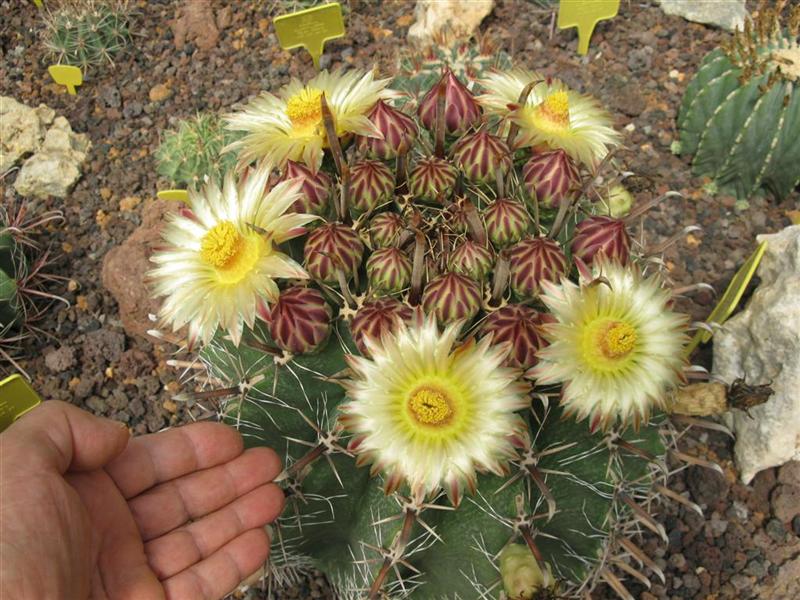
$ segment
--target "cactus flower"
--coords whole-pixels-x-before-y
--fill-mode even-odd
[[[600,252],[610,259],[615,259],[623,265],[627,263],[629,257],[631,240],[623,220],[605,216],[591,216],[581,221],[576,227],[571,248],[573,256],[581,260],[590,266]]]
[[[471,240],[467,240],[453,250],[448,259],[448,266],[454,272],[468,277],[476,281],[483,282],[493,267],[494,259],[493,253],[490,249]]]
[[[512,167],[511,153],[506,143],[499,137],[491,134],[484,128],[476,132],[465,135],[455,143],[452,149],[453,158],[469,181],[478,184],[493,184],[497,179],[498,170],[505,176]]]
[[[376,130],[382,134],[382,138],[376,137],[360,137],[358,142],[360,151],[370,157],[385,160],[389,160],[395,158],[403,147],[410,149],[418,133],[418,127],[412,118],[379,99],[368,116]]]
[[[353,276],[361,263],[364,249],[363,244],[356,232],[349,226],[339,223],[326,223],[309,234],[304,247],[304,264],[309,273],[315,278],[328,283],[338,283],[337,271],[341,270],[347,280]]]
[[[330,332],[332,313],[321,292],[313,288],[297,286],[292,286],[283,291],[271,309],[269,317],[269,332],[277,346],[293,354],[307,354],[319,349],[327,340]]]
[[[372,359],[350,355],[346,356],[353,375],[344,382],[347,398],[340,408],[340,422],[353,436],[347,449],[356,454],[359,464],[372,463],[374,472],[383,471],[386,493],[395,491],[404,483],[408,484],[412,497],[421,497],[445,489],[453,505],[459,505],[464,489],[475,490],[479,470],[501,475],[507,467],[508,458],[525,438],[527,426],[517,411],[529,407],[528,386],[517,378],[517,370],[501,366],[508,351],[507,347],[490,345],[487,339],[458,346],[459,325],[449,325],[441,334],[435,321],[417,313],[410,323],[398,323],[394,332],[365,340]]]
[[[427,314],[434,315],[439,323],[447,324],[462,319],[468,320],[474,318],[481,306],[481,290],[477,283],[468,277],[455,273],[445,273],[431,280],[426,287],[422,297],[422,306]]]
[[[470,91],[449,68],[446,68],[441,78],[428,92],[420,102],[418,110],[418,115],[424,127],[431,132],[435,129],[438,89],[442,84],[445,88],[445,113],[444,120],[446,133],[452,135],[461,135],[470,129],[478,126],[481,121],[481,108]]]
[[[665,407],[667,391],[678,383],[684,362],[683,349],[687,317],[672,311],[670,291],[663,288],[658,276],[644,277],[636,267],[626,267],[600,256],[594,263],[595,277],[602,277],[603,284],[583,281],[579,285],[563,279],[560,284],[545,281],[540,299],[550,310],[556,321],[542,326],[549,345],[539,351],[539,363],[528,373],[541,385],[563,383],[561,401],[566,414],[574,414],[579,420],[589,418],[591,429],[605,429],[618,422],[625,424],[631,422],[637,427],[648,420],[651,410]]]
[[[395,187],[395,180],[393,172],[382,162],[375,160],[362,160],[351,167],[350,193],[353,201],[353,207],[360,212],[365,212],[373,209],[389,201],[393,198]]]
[[[564,150],[559,149],[534,154],[523,166],[522,175],[525,188],[530,198],[536,200],[540,206],[547,208],[557,207],[563,202],[571,202],[577,196],[580,186],[580,178],[578,169],[574,162]]]
[[[365,339],[370,338],[379,341],[385,333],[389,333],[395,330],[398,322],[408,321],[412,318],[413,310],[407,305],[389,296],[365,302],[358,310],[353,318],[350,326],[352,337],[359,351],[365,356],[370,356]]]
[[[401,232],[405,229],[406,225],[402,216],[396,213],[384,212],[375,216],[370,220],[369,231],[370,240],[374,248],[379,248],[392,246],[396,244]]]
[[[568,263],[567,258],[558,244],[550,239],[541,237],[523,240],[511,248],[509,254],[509,263],[511,275],[511,287],[513,292],[522,299],[534,299],[540,292],[542,283],[546,281],[556,282],[568,274]]]
[[[411,260],[398,248],[390,247],[376,250],[368,259],[366,265],[367,276],[372,290],[391,294],[398,293],[410,285],[412,266]]]
[[[429,202],[442,203],[443,199],[448,198],[452,193],[457,175],[457,170],[449,161],[433,157],[419,159],[409,174],[408,179],[409,189],[414,198]]]
[[[276,302],[279,296],[276,278],[302,279],[309,277],[300,265],[277,249],[277,245],[305,233],[304,225],[317,218],[313,215],[289,213],[289,208],[302,197],[299,182],[282,182],[265,193],[269,170],[259,169],[238,183],[231,172],[226,177],[222,189],[212,180],[199,191],[189,190],[189,211],[173,216],[162,232],[166,248],[154,254],[150,260],[157,265],[149,274],[156,296],[165,296],[160,313],[161,320],[176,330],[188,324],[190,343],[198,339],[208,343],[219,326],[225,329],[238,346],[244,326],[253,327],[256,316],[263,314],[263,302]]]
[[[291,208],[293,212],[313,214],[323,216],[328,208],[328,203],[331,191],[331,179],[327,174],[321,171],[314,173],[303,164],[292,161],[288,161],[281,180],[298,179],[302,182],[302,198],[296,202]]]
[[[509,199],[499,198],[486,208],[483,214],[487,234],[489,238],[496,247],[502,248],[518,242],[525,236],[531,223],[531,219],[523,205],[518,202]]]

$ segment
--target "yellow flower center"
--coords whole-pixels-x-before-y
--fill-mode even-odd
[[[321,102],[322,90],[307,87],[302,90],[288,99],[286,111],[289,118],[295,128],[306,130],[315,128],[322,123],[322,115]]]
[[[606,358],[613,359],[621,358],[628,355],[634,348],[637,338],[636,330],[629,324],[621,322],[612,322],[598,337],[598,344],[601,351]]]
[[[611,318],[601,318],[586,325],[582,337],[582,348],[583,356],[591,369],[602,372],[618,372],[626,368],[636,355],[634,351],[637,345],[638,335],[636,328],[629,323]]]
[[[268,247],[265,241],[255,232],[242,235],[231,221],[221,221],[206,233],[201,242],[200,254],[203,261],[216,270],[219,282],[225,284],[236,284],[252,271]]]
[[[569,127],[569,102],[567,92],[562,90],[550,94],[543,102],[536,106],[533,113],[533,120],[535,125],[541,129],[550,132],[554,132],[561,131]]]
[[[420,424],[436,426],[447,424],[451,419],[453,415],[453,410],[451,399],[443,392],[427,386],[424,386],[417,389],[410,397],[408,403],[408,407],[414,419]]]

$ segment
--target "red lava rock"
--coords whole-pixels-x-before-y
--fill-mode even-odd
[[[790,522],[796,515],[800,514],[800,486],[791,484],[781,484],[776,487],[771,496],[771,505],[776,518],[785,523]]]
[[[207,51],[213,49],[217,44],[220,34],[213,8],[207,0],[185,0],[177,10],[175,19],[171,24],[176,50],[183,50],[187,43],[192,42],[201,50]],[[223,15],[219,18],[219,22],[224,23],[230,19]]]
[[[800,486],[800,461],[790,461],[781,466],[778,471],[778,482],[786,484],[791,484],[796,486]]]
[[[156,200],[145,207],[142,217],[142,225],[121,245],[110,250],[104,258],[102,270],[102,280],[104,287],[110,291],[117,301],[123,326],[128,334],[144,336],[147,330],[153,328],[153,324],[147,315],[157,313],[160,304],[152,298],[146,284],[146,274],[153,266],[149,259],[157,245],[161,243],[160,234],[164,216],[178,208],[180,203]]]

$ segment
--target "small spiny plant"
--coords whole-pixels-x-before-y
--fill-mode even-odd
[[[773,7],[762,1],[756,18],[746,21],[744,30],[736,32],[728,43],[706,55],[697,73],[688,86],[679,111],[677,122],[680,138],[672,150],[682,155],[692,155],[694,174],[711,176],[716,190],[733,194],[742,201],[764,190],[779,199],[785,198],[800,182],[800,48],[800,4],[787,8],[787,0],[779,0]]]
[[[60,0],[55,4],[55,8],[51,10],[48,4],[45,14],[42,36],[45,45],[56,62],[79,67],[85,72],[90,68],[113,64],[115,59],[131,42],[131,11],[129,0]]]

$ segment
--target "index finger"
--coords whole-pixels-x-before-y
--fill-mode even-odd
[[[188,425],[169,430],[132,439],[121,455],[104,468],[127,500],[160,483],[200,470],[228,462],[243,452],[242,438],[236,430],[223,424],[205,422]]]

